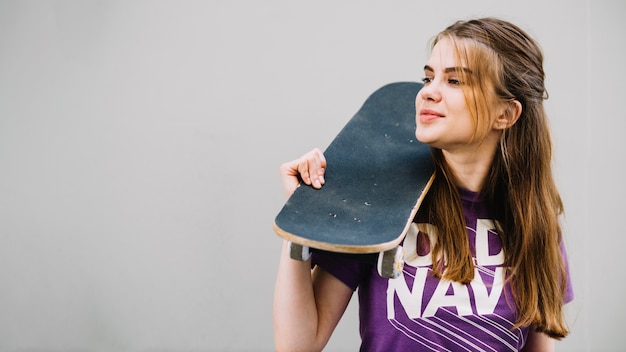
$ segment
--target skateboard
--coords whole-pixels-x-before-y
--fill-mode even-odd
[[[306,260],[312,251],[325,251],[341,255],[356,256],[363,260],[376,262],[378,273],[383,277],[394,278],[400,274],[404,265],[402,248],[400,244],[409,231],[418,231],[411,224],[424,197],[434,178],[432,160],[429,146],[418,141],[415,136],[415,97],[423,84],[410,82],[399,82],[384,86],[373,93],[328,146],[324,153],[327,163],[325,174],[325,184],[320,190],[301,184],[286,202],[274,220],[273,229],[279,237],[288,240],[291,259]]]

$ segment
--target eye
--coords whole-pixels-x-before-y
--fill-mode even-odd
[[[448,78],[448,83],[452,85],[460,85],[463,83],[458,79],[454,78],[450,78],[449,80]]]
[[[425,84],[427,84],[431,82],[432,82],[432,78],[428,77],[424,77],[423,79],[422,77],[422,82]]]

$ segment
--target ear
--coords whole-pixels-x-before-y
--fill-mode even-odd
[[[522,107],[521,103],[517,100],[513,100],[506,103],[502,112],[497,118],[494,123],[494,128],[500,130],[504,130],[510,127],[516,123],[520,116],[522,111]]]

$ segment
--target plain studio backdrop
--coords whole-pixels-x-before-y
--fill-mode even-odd
[[[277,167],[314,147],[324,148],[373,91],[389,82],[421,80],[430,38],[455,20],[494,15],[513,21],[532,34],[543,45],[550,98],[546,101],[555,143],[555,172],[566,206],[565,229],[576,299],[567,309],[572,335],[557,345],[559,351],[616,351],[622,348],[625,287],[622,258],[626,240],[618,221],[624,220],[626,124],[624,103],[626,75],[626,2],[605,0],[541,1],[278,1],[0,1],[0,351],[273,351],[271,306],[280,242],[270,225],[284,201]],[[356,304],[354,299],[326,350],[356,351],[359,339]]]

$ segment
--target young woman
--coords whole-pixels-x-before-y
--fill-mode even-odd
[[[424,68],[424,86],[416,97],[416,138],[431,146],[435,169],[435,180],[414,221],[418,234],[404,239],[405,267],[399,279],[383,279],[371,265],[327,255],[313,254],[312,263],[291,260],[283,244],[275,291],[274,318],[276,348],[287,351],[323,349],[346,308],[354,290],[359,292],[360,328],[363,351],[552,351],[555,341],[569,334],[562,313],[563,305],[573,298],[558,218],[564,209],[551,171],[551,140],[542,101],[548,96],[544,86],[543,55],[536,42],[517,26],[499,19],[485,18],[454,23],[434,38],[431,55]],[[283,164],[280,169],[284,189],[288,197],[301,181],[316,188],[323,187],[326,162],[322,153],[316,149],[296,160]]]

